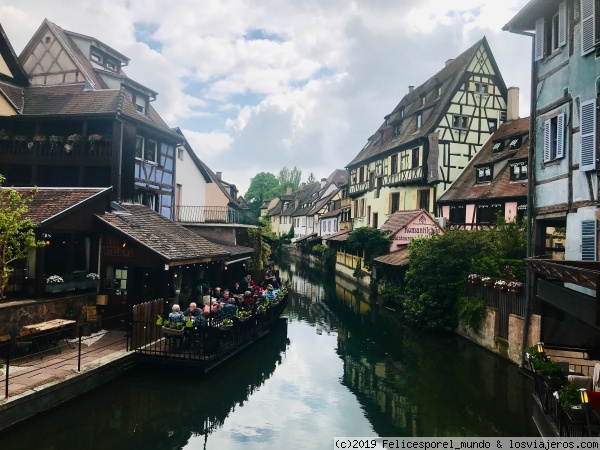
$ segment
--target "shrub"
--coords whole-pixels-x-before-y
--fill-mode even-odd
[[[385,283],[379,292],[379,296],[382,300],[387,301],[391,301],[392,302],[401,300],[402,290],[399,285],[391,283]]]
[[[476,298],[464,296],[458,298],[458,315],[460,320],[461,320],[473,330],[477,332],[486,314],[486,308],[484,300]]]
[[[581,396],[578,388],[575,384],[571,383],[566,383],[558,392],[558,396],[559,402],[563,409],[568,409],[575,406],[581,405]]]

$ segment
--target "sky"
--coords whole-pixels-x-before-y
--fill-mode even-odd
[[[153,106],[171,127],[180,126],[197,155],[215,172],[223,172],[223,179],[236,185],[241,195],[246,194],[251,178],[261,171],[277,175],[282,166],[301,169],[303,182],[312,174],[318,179],[326,178],[335,170],[345,168],[408,91],[408,85],[419,86],[443,67],[446,60],[457,56],[485,35],[507,86],[520,87],[520,117],[529,115],[531,38],[502,31],[503,27],[529,0],[291,0],[77,0],[0,0],[0,21],[18,56],[45,18],[69,31],[92,36],[132,59],[124,70],[128,76],[159,93]]]

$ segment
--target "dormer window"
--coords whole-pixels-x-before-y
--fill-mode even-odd
[[[442,86],[440,86],[442,85],[438,86],[437,91],[437,97],[440,97],[442,93]]]
[[[393,127],[393,135],[394,137],[398,137],[400,133],[400,127],[401,129],[400,123],[395,123]]]
[[[112,71],[117,71],[117,65],[115,61],[108,59],[107,58],[105,67]]]
[[[527,174],[528,170],[527,161],[526,159],[524,160],[518,161],[510,163],[510,181],[516,181],[527,180]]]
[[[404,110],[403,108],[400,112],[400,117],[403,118],[404,118]]]
[[[494,141],[493,144],[492,149],[494,153],[501,152],[504,147],[504,141],[502,140],[498,141]]]
[[[422,115],[420,112],[416,117],[416,128],[419,129],[421,128],[422,124]]]
[[[522,137],[518,137],[510,140],[510,142],[509,146],[511,150],[515,150],[520,148],[522,143]]]
[[[99,64],[103,64],[103,59],[101,55],[97,53],[93,52],[92,51],[90,58],[93,62],[95,62]]]
[[[469,120],[468,116],[460,115],[453,115],[453,127],[459,129],[468,129],[469,127]]]
[[[140,96],[136,96],[135,101],[136,111],[141,114],[145,114],[146,112],[146,100],[144,97]]]
[[[424,94],[421,98],[421,106],[424,106],[426,102],[426,98]]]
[[[479,184],[486,184],[491,183],[492,179],[492,166],[484,166],[476,168],[476,183]]]

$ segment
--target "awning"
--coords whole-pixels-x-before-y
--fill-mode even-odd
[[[339,242],[347,241],[349,234],[351,230],[342,230],[342,231],[329,235],[323,237],[324,240],[335,241],[341,241]]]
[[[247,257],[240,258],[235,260],[229,261],[224,262],[224,265],[227,266],[231,264],[232,264],[243,261],[251,259],[251,256],[245,256]]]
[[[313,237],[318,235],[316,234],[318,233],[313,233],[300,237],[294,241],[294,243],[298,243]]]
[[[382,264],[394,266],[404,266],[408,265],[409,261],[408,257],[410,252],[408,248],[403,248],[403,249],[375,258],[373,260]]]

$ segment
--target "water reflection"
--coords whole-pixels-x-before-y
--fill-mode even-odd
[[[153,448],[245,448],[331,448],[333,436],[515,436],[536,434],[531,421],[531,386],[514,365],[456,336],[424,333],[403,326],[395,313],[371,304],[367,292],[301,261],[290,259],[278,263],[282,278],[293,281],[294,289],[285,312],[287,318],[268,336],[205,379],[186,368],[137,370],[79,399],[1,435],[0,440],[6,448],[60,449],[65,448]],[[70,425],[57,427],[57,423]]]

